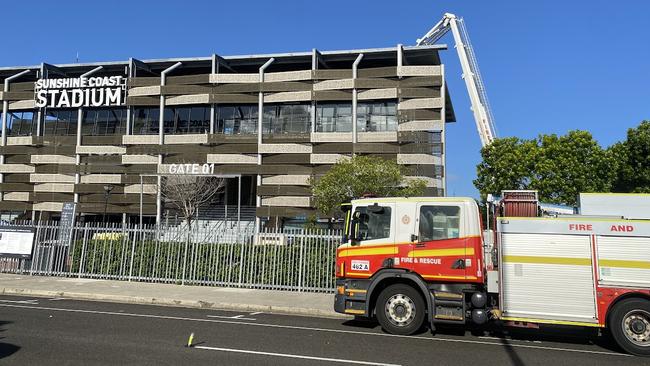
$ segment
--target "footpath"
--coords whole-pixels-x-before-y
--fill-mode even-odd
[[[297,315],[307,315],[320,317],[345,318],[349,317],[333,311],[334,294],[282,291],[219,287],[151,283],[92,279],[4,274],[0,274],[0,294],[42,297],[55,297],[84,300],[202,308],[247,311],[257,311]]]

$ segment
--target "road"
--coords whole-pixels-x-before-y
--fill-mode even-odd
[[[397,336],[385,334],[377,324],[348,320],[267,314],[83,301],[54,298],[0,296],[0,364],[7,365],[112,365],[118,364],[159,365],[363,365],[573,365],[649,365],[650,360],[626,355],[618,350],[605,338],[561,330],[526,330],[504,335],[454,330],[442,330],[434,336],[427,332],[412,336]],[[193,347],[186,347],[190,333],[194,334]]]

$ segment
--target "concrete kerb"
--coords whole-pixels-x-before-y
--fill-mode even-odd
[[[231,310],[251,312],[263,312],[277,314],[308,316],[324,318],[345,319],[352,319],[352,316],[337,313],[333,311],[325,311],[321,309],[298,307],[247,304],[233,303],[217,303],[198,300],[180,300],[161,298],[142,297],[69,292],[37,290],[14,288],[3,288],[1,294],[6,295],[31,296],[38,297],[55,297],[76,300],[102,301],[107,302],[180,307],[221,310]]]

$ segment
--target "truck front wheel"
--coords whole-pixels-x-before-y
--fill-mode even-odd
[[[650,356],[650,301],[642,299],[634,298],[621,301],[613,309],[608,323],[612,336],[619,346],[629,353],[640,356]]]
[[[405,335],[409,335],[414,333],[422,327],[425,315],[425,305],[424,301],[420,295],[413,287],[402,284],[396,284],[388,287],[382,291],[378,297],[375,309],[378,321],[384,330],[392,334]]]

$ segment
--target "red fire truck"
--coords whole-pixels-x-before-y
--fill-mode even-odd
[[[608,328],[616,342],[630,354],[650,356],[650,195],[636,197],[621,195],[581,196],[581,202],[612,202],[598,207],[597,216],[584,209],[580,215],[541,215],[535,192],[510,191],[503,194],[503,198],[489,205],[487,224],[495,230],[483,230],[479,208],[474,199],[445,197],[369,198],[354,200],[346,207],[346,233],[341,246],[337,249],[335,310],[341,313],[376,319],[385,330],[394,334],[411,334],[426,324],[434,331],[437,324],[485,324],[496,319],[503,324],[532,326],[540,324],[571,325],[585,327]],[[622,200],[638,205],[631,211],[616,205]]]

